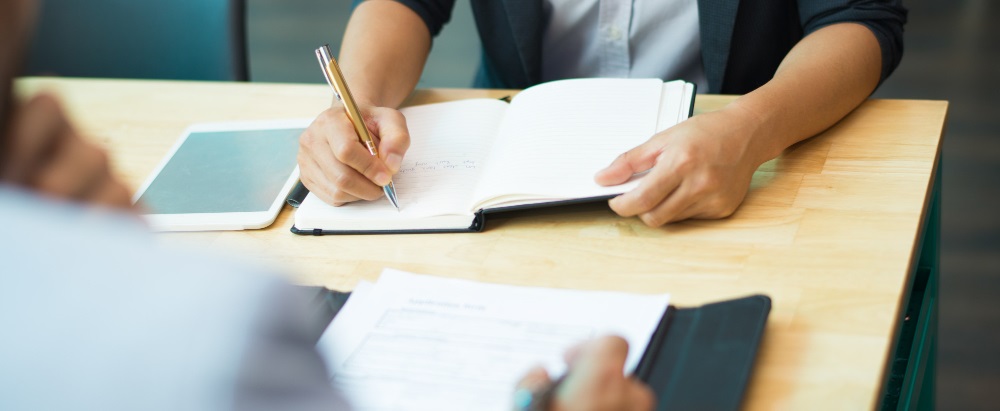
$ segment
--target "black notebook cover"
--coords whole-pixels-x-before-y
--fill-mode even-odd
[[[771,305],[770,298],[762,294],[689,308],[668,307],[636,370],[636,375],[653,389],[657,397],[657,410],[738,410],[749,380]],[[322,289],[317,291],[316,341],[349,298],[350,294]]]
[[[606,196],[590,197],[553,201],[530,204],[510,206],[504,206],[481,210],[475,214],[470,226],[464,229],[416,229],[394,230],[326,230],[322,229],[302,230],[293,225],[290,229],[291,233],[302,235],[313,235],[317,236],[324,235],[392,234],[439,233],[478,232],[484,231],[486,222],[488,216],[508,212],[540,208],[599,202],[611,199],[615,195],[604,195]],[[292,190],[298,197],[291,196],[285,201],[290,205],[297,208],[308,192],[301,182]]]

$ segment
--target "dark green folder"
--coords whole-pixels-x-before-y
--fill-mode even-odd
[[[636,375],[653,389],[657,396],[657,410],[738,410],[749,380],[771,305],[770,298],[762,294],[689,308],[668,307],[637,368]],[[347,300],[350,294],[335,291],[317,290],[316,301],[317,341],[330,322]]]
[[[652,387],[657,396],[657,410],[735,410],[739,409],[754,363],[771,305],[770,298],[762,294],[689,308],[669,307],[635,374]]]

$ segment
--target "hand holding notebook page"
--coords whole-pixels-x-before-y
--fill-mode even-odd
[[[314,196],[308,196],[296,213],[294,231],[311,233],[317,229],[327,232],[349,231],[470,231],[479,211],[510,206],[537,205],[566,200],[609,197],[629,190],[638,183],[634,180],[619,186],[603,187],[594,182],[593,176],[621,153],[645,141],[656,133],[688,117],[693,103],[693,85],[682,81],[665,82],[655,79],[580,79],[550,82],[524,90],[508,104],[498,100],[477,99],[402,108],[411,136],[411,146],[395,179],[399,195],[406,198],[399,213],[378,202],[359,202],[337,207],[328,206]]]

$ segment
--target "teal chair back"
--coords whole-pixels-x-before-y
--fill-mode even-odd
[[[26,75],[48,75],[88,77],[239,81],[249,80],[246,52],[245,0],[43,0],[38,18],[37,30],[26,63]]]

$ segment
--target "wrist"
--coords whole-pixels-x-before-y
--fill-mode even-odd
[[[732,118],[739,129],[739,135],[745,136],[746,142],[746,148],[745,155],[747,159],[755,169],[764,163],[780,155],[783,148],[778,148],[775,143],[776,140],[773,131],[769,125],[769,118],[766,111],[756,110],[749,104],[745,104],[744,98],[739,98],[722,109],[726,114]]]
[[[383,107],[394,108],[398,107],[409,93],[401,90],[397,90],[391,79],[382,74],[376,73],[371,73],[372,70],[363,70],[350,66],[346,65],[342,67],[345,71],[345,78],[349,85],[351,91],[356,103],[362,106],[373,107]]]
[[[363,94],[352,94],[355,103],[359,109],[366,109],[376,107],[383,107],[377,100],[373,99]],[[331,103],[331,107],[340,107],[344,105],[343,101],[335,95],[334,95]]]
[[[355,96],[357,104],[362,107],[385,107],[384,100],[367,93],[362,93]]]

